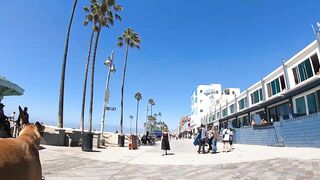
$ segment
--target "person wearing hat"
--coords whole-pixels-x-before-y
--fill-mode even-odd
[[[9,137],[12,137],[10,129],[10,124],[7,118],[7,116],[5,116],[4,111],[3,109],[5,105],[2,103],[0,103],[0,128],[2,128],[8,133]]]

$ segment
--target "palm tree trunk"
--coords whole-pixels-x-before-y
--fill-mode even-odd
[[[71,16],[69,22],[66,38],[64,53],[64,57],[63,59],[61,75],[60,86],[59,102],[58,119],[58,126],[59,128],[63,128],[63,114],[64,96],[64,89],[65,77],[65,73],[67,57],[69,43],[69,39],[72,23],[74,15],[75,10],[78,0],[75,0],[73,6]]]
[[[122,82],[121,95],[121,112],[120,127],[120,132],[122,135],[123,131],[123,110],[124,106],[123,108],[124,92],[124,86],[125,80],[126,70],[128,58],[128,46],[130,45],[126,44],[126,57],[123,73],[123,78]]]
[[[136,135],[138,135],[138,129],[137,131],[138,123],[138,116],[139,104],[139,100],[137,100],[137,105],[136,118]]]
[[[92,61],[92,68],[91,77],[91,81],[90,88],[91,86],[90,95],[90,99],[89,116],[89,120],[88,118],[89,124],[89,132],[92,132],[92,120],[93,104],[94,87],[94,78],[95,64],[96,54],[98,45],[99,37],[101,29],[101,25],[99,25],[98,30],[96,37],[95,43],[93,56]]]
[[[92,29],[92,32],[90,40],[88,54],[86,64],[85,71],[84,82],[84,86],[82,100],[81,118],[81,130],[83,134],[84,128],[84,115],[85,105],[85,101],[87,85],[87,79],[89,67],[90,58],[91,54],[92,44],[94,35],[94,31]]]

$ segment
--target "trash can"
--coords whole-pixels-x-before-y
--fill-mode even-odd
[[[118,146],[120,147],[124,147],[125,136],[123,134],[119,134],[118,137]]]
[[[93,133],[89,132],[84,132],[84,134],[82,136],[82,151],[86,151],[88,152],[92,151],[93,145]]]
[[[138,142],[137,135],[131,135],[132,137],[131,136],[132,143],[131,141],[132,145],[132,149],[137,149],[138,145]]]

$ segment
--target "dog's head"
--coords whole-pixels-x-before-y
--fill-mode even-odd
[[[45,125],[44,127],[41,123],[37,122],[34,124],[36,126],[37,130],[41,137],[43,136],[43,131],[44,133]]]
[[[34,123],[30,123],[23,126],[22,130],[20,132],[19,137],[31,137],[36,143],[38,145],[40,144],[40,140],[43,135],[43,130],[44,132],[45,127],[38,122]]]

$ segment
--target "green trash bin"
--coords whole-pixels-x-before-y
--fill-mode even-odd
[[[120,147],[124,147],[125,140],[125,136],[123,134],[119,134],[118,137],[118,146]]]
[[[84,132],[84,134],[82,136],[82,151],[86,151],[88,152],[92,151],[93,145],[93,133],[89,132]]]

